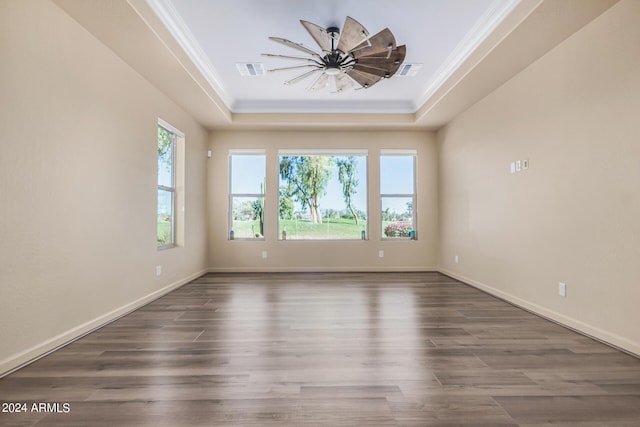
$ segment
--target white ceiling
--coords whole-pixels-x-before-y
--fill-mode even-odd
[[[415,113],[512,10],[521,0],[268,0],[147,0],[148,4],[232,113],[326,113],[330,112],[369,113]],[[261,53],[300,55],[297,51],[269,40],[269,36],[282,37],[317,50],[317,45],[300,23],[301,18],[324,27],[335,26],[342,28],[346,16],[352,16],[373,34],[387,27],[393,32],[398,45],[407,45],[406,63],[424,64],[418,75],[411,77],[395,76],[365,90],[352,90],[332,94],[328,89],[310,93],[307,88],[313,81],[313,77],[294,85],[284,85],[283,82],[302,73],[298,71],[273,72],[263,76],[241,77],[235,63],[260,62],[268,69],[300,64],[288,60],[262,57]]]

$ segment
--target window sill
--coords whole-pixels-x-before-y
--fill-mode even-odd
[[[162,251],[178,247],[179,246],[175,244],[171,244],[171,245],[158,246],[157,249],[157,251]]]
[[[382,238],[381,241],[416,241],[419,240],[415,238],[401,237],[397,237],[395,238]]]

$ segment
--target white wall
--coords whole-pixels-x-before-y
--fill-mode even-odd
[[[640,129],[638,122],[640,97],[640,1],[626,0],[616,5],[439,131],[441,267],[443,271],[568,325],[640,355],[640,287],[638,283],[640,275]],[[510,175],[509,162],[518,159],[530,160],[530,170]],[[558,284],[561,280],[567,284],[567,298],[558,296]]]
[[[205,196],[207,132],[185,113],[51,2],[42,0],[0,2],[0,206],[0,374],[122,313],[207,269]],[[186,234],[184,247],[158,252],[156,248],[156,124],[159,116],[186,133]],[[162,265],[163,275],[155,276],[155,265]]]
[[[218,131],[211,134],[211,148],[213,156],[209,170],[209,250],[211,271],[371,271],[434,270],[437,264],[438,231],[437,226],[437,157],[435,136],[428,132],[342,132],[298,131],[284,132]],[[278,190],[278,148],[313,149],[326,148],[369,149],[368,172],[368,189],[369,239],[365,241],[279,241],[277,236]],[[229,241],[228,236],[228,153],[230,148],[265,148],[267,165],[265,212],[265,241]],[[418,241],[381,241],[379,182],[379,156],[381,148],[405,148],[417,150],[417,213]],[[378,258],[379,249],[384,251],[384,258]],[[266,250],[268,259],[263,259],[261,255]]]

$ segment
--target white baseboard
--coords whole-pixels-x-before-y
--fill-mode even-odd
[[[123,306],[73,328],[19,353],[0,361],[0,378],[9,374],[28,364],[33,362],[74,341],[122,317],[159,298],[193,280],[207,273],[205,269],[177,281]]]
[[[640,344],[618,335],[549,309],[545,307],[535,304],[485,284],[474,280],[451,271],[440,268],[439,272],[508,302],[514,305],[553,322],[587,336],[608,345],[640,358]]]
[[[352,272],[356,273],[363,272],[434,272],[440,271],[435,267],[338,267],[275,267],[253,268],[231,267],[233,268],[209,268],[208,273],[308,273],[312,272],[325,273],[331,273]]]

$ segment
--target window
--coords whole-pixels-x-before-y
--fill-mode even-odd
[[[278,239],[283,240],[308,240],[321,239],[346,240],[365,239],[367,235],[367,150],[279,150],[279,228]]]
[[[229,204],[229,233],[228,238],[232,240],[239,239],[264,239],[265,166],[265,157],[264,150],[230,150],[229,155],[230,181]]]
[[[180,223],[182,218],[178,218],[176,206],[183,205],[183,195],[182,191],[183,171],[182,167],[184,144],[184,134],[159,118],[158,125],[158,160],[157,179],[158,183],[157,206],[157,249],[164,249],[177,245],[182,239]]]
[[[415,182],[416,150],[382,150],[380,160],[381,217],[382,221],[382,238],[398,238],[413,239],[417,238],[415,209],[416,203]]]

